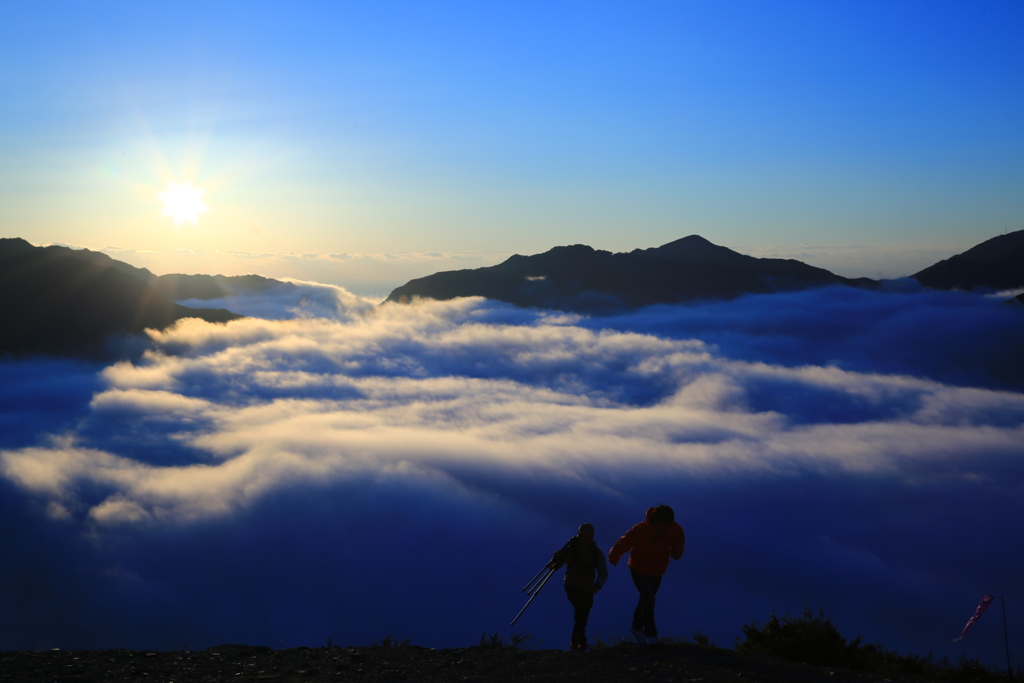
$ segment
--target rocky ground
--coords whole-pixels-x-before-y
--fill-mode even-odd
[[[485,645],[453,649],[431,649],[408,645],[280,649],[226,644],[198,652],[155,652],[120,650],[86,651],[0,652],[0,681],[116,682],[133,681],[158,682],[293,681],[442,682],[477,683],[517,681],[539,682],[543,681],[603,683],[626,681],[729,683],[773,683],[866,682],[923,683],[931,679],[918,676],[864,673],[795,663],[776,658],[741,655],[729,650],[682,643],[643,648],[634,644],[620,644],[583,653],[554,650],[534,650]]]

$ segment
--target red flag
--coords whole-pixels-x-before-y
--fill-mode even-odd
[[[954,639],[954,642],[961,640],[967,632],[970,627],[980,618],[990,605],[994,598],[990,595],[984,595],[978,605],[974,614],[968,621],[959,637]]]

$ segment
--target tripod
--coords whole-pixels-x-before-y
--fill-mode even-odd
[[[530,604],[537,596],[557,569],[562,565],[552,558],[522,590],[524,592],[530,595],[529,599],[510,624],[510,627],[514,625]]]

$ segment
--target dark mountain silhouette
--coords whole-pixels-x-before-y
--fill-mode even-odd
[[[172,300],[177,301],[191,299],[210,300],[241,293],[255,293],[265,291],[275,287],[295,287],[291,284],[257,275],[232,276],[195,274],[191,275],[177,274],[167,274],[156,278],[156,289]]]
[[[178,305],[167,293],[173,287],[160,285],[160,280],[150,272],[115,260],[101,253],[58,246],[37,247],[19,238],[0,238],[0,353],[28,354],[91,355],[102,353],[112,335],[138,333],[147,328],[163,329],[180,318],[197,317],[212,322],[223,322],[243,317],[222,309],[195,309]]]
[[[848,279],[795,260],[751,257],[716,245],[697,235],[692,235],[656,248],[638,249],[628,253],[612,253],[581,245],[556,247],[547,252],[531,256],[515,255],[495,266],[469,270],[441,272],[411,281],[391,292],[387,301],[407,302],[416,297],[447,299],[463,296],[482,296],[524,306],[599,313],[654,304],[703,299],[730,299],[744,294],[794,290],[831,285],[876,286],[876,282],[866,278]]]
[[[1024,286],[1024,229],[992,238],[962,253],[941,261],[913,275],[923,285],[937,289],[956,289],[969,290],[980,288],[995,290],[1016,289]]]

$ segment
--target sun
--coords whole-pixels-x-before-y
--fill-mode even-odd
[[[196,225],[198,221],[198,214],[208,211],[208,207],[202,201],[203,190],[192,187],[191,183],[186,181],[180,184],[171,183],[167,191],[158,196],[164,203],[163,215],[172,217],[177,225],[186,220]]]

